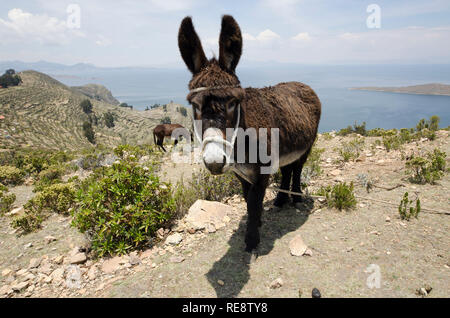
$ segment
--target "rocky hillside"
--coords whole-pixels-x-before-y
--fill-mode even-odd
[[[118,105],[121,103],[112,95],[111,91],[102,85],[96,84],[86,84],[88,85],[71,87],[74,91],[81,93],[85,95],[90,98],[100,101],[101,101],[114,105]]]
[[[435,83],[430,84],[416,85],[412,86],[400,87],[365,87],[351,88],[357,90],[365,90],[374,91],[389,92],[409,94],[433,95],[445,95],[450,96],[450,85]]]
[[[0,148],[21,147],[39,147],[55,149],[76,149],[87,147],[91,145],[83,135],[82,124],[89,118],[81,111],[80,102],[87,98],[85,94],[71,88],[42,73],[31,71],[19,73],[24,83],[20,86],[0,90]],[[149,111],[138,111],[113,105],[104,101],[102,96],[101,100],[91,99],[93,110],[99,124],[93,126],[98,144],[110,146],[126,143],[135,144],[152,143],[152,130],[165,115],[171,117],[173,123],[179,121],[188,123],[190,119],[177,112],[175,108],[182,105],[171,104],[167,108],[167,113],[162,108]],[[108,112],[113,113],[115,126],[111,128],[106,127],[103,115]],[[86,88],[81,89],[86,93]]]

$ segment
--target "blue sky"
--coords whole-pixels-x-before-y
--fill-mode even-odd
[[[448,63],[450,59],[450,0],[417,1],[300,0],[245,0],[217,1],[195,0],[97,0],[17,0],[0,2],[0,60],[19,60],[30,62],[41,60],[66,64],[91,63],[100,66],[161,66],[184,67],[177,48],[177,31],[182,18],[188,15],[193,17],[195,27],[201,38],[207,57],[219,51],[217,41],[220,30],[220,19],[223,14],[232,14],[240,25],[244,39],[244,52],[241,64],[253,62],[277,62],[307,64],[398,63]],[[366,22],[369,14],[366,10],[369,4],[376,4],[380,7],[381,28],[368,28]],[[68,18],[67,6],[74,3],[80,7],[80,28],[69,28],[66,22]]]

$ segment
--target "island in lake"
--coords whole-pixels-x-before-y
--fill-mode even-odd
[[[389,92],[409,94],[433,95],[445,95],[450,96],[450,85],[435,83],[430,84],[416,85],[412,86],[400,87],[355,87],[349,89],[356,90],[363,90],[374,91]]]

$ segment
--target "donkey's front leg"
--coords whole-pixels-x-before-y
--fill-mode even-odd
[[[247,230],[245,239],[246,247],[246,251],[250,252],[256,248],[260,242],[259,229],[261,225],[261,215],[263,208],[263,202],[265,191],[269,181],[270,175],[259,175],[256,184],[251,185],[248,192],[247,203],[248,215],[247,226]]]

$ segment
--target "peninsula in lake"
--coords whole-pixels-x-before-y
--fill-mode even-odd
[[[356,90],[379,91],[384,92],[388,92],[410,94],[433,95],[445,95],[450,96],[450,85],[435,83],[430,84],[416,85],[412,86],[398,87],[355,87],[349,89]]]

